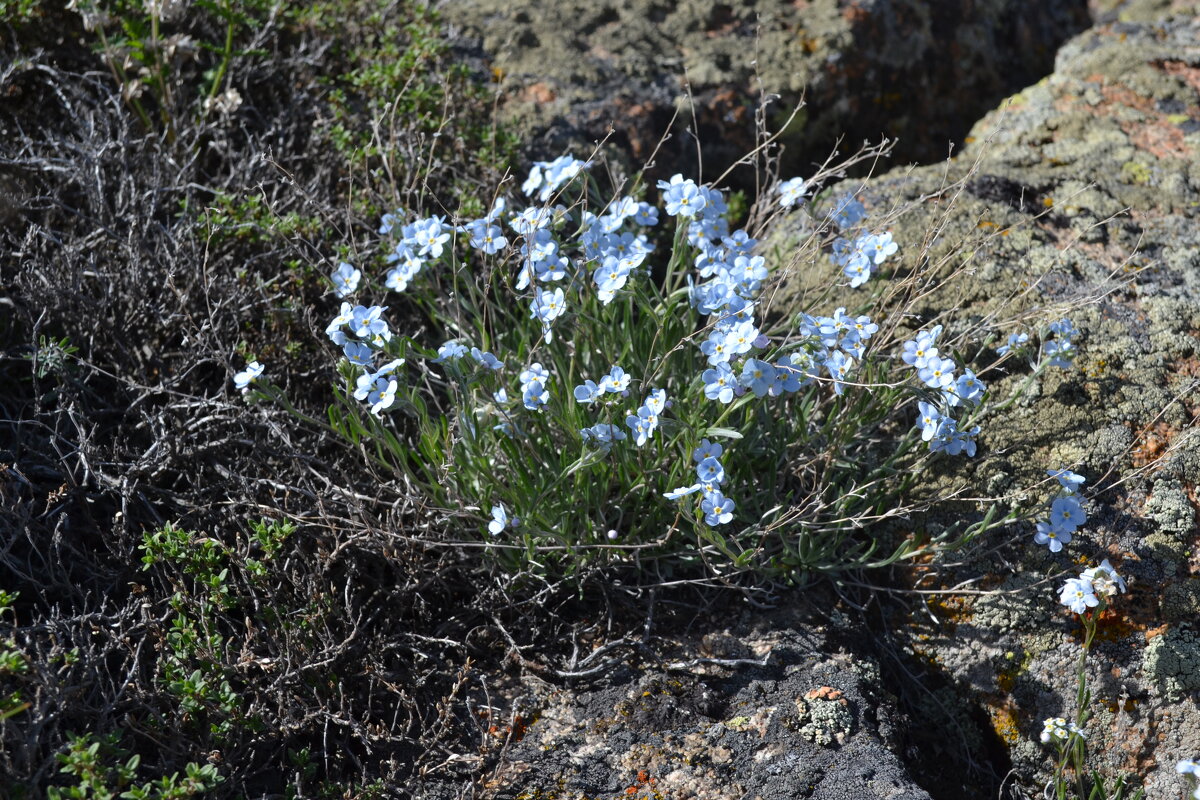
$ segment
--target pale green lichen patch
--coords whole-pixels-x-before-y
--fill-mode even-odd
[[[1200,638],[1190,628],[1176,628],[1151,640],[1143,654],[1142,667],[1148,681],[1169,702],[1178,702],[1193,693],[1200,691]]]
[[[808,741],[823,746],[843,743],[853,730],[854,718],[847,701],[834,693],[820,694],[821,690],[816,690],[795,701],[797,714],[796,723],[799,734]]]
[[[1186,541],[1186,537],[1194,530],[1195,510],[1185,490],[1177,480],[1169,478],[1155,482],[1151,497],[1146,502],[1145,513],[1156,524],[1158,532],[1173,543],[1182,544]]]

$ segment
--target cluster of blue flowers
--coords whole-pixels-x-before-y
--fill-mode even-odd
[[[840,234],[832,243],[832,257],[835,264],[841,268],[851,287],[856,288],[867,282],[871,276],[874,268],[884,263],[888,257],[896,253],[898,248],[890,232],[877,233],[859,232],[852,239]],[[866,211],[862,204],[850,194],[839,199],[830,213],[830,218],[843,233],[848,233],[866,217]]]
[[[1063,318],[1050,324],[1049,329],[1057,337],[1043,343],[1043,352],[1050,357],[1050,365],[1062,368],[1069,368],[1073,365],[1077,352],[1074,348],[1073,339],[1078,333],[1069,319]]]
[[[645,262],[655,249],[644,230],[659,223],[660,209],[631,197],[617,197],[599,215],[586,210],[574,217],[564,206],[550,204],[566,185],[589,168],[591,163],[567,156],[535,164],[521,190],[540,205],[510,210],[501,197],[484,216],[453,225],[440,215],[407,221],[401,209],[383,216],[378,233],[388,239],[386,287],[405,292],[426,266],[444,257],[456,233],[481,257],[515,265],[512,286],[528,298],[530,318],[540,325],[544,342],[553,341],[555,322],[570,313],[575,292],[593,292],[602,305],[610,304],[650,271]],[[851,316],[841,307],[830,317],[802,315],[798,339],[768,358],[764,352],[771,344],[756,322],[756,298],[769,274],[763,257],[753,253],[759,243],[744,230],[731,231],[722,192],[676,175],[658,183],[665,213],[677,218],[686,242],[696,249],[695,276],[688,276],[688,303],[708,320],[705,337],[697,343],[708,364],[699,376],[705,397],[726,404],[751,392],[758,398],[795,392],[826,379],[840,396],[878,327],[866,316]],[[583,444],[605,453],[628,438],[636,448],[649,445],[670,405],[665,388],[649,388],[635,411],[612,409],[630,395],[631,377],[615,364],[606,376],[574,386],[574,399],[587,405],[604,404],[605,417],[579,431]],[[386,307],[345,304],[326,331],[358,373],[354,395],[379,415],[395,402],[399,358],[376,370],[375,359],[393,337],[382,315]],[[724,495],[725,471],[719,459],[723,448],[705,439],[695,453],[697,483],[666,494],[672,501],[698,494],[698,511],[710,526],[731,522],[735,502]],[[855,287],[898,248],[888,233],[847,235],[833,241],[833,257]],[[519,401],[502,388],[491,394],[499,407],[541,412],[551,400],[551,372],[535,361],[519,373]],[[501,372],[506,366],[496,355],[453,338],[440,346],[431,363],[450,365],[468,358],[485,371]],[[849,195],[839,201],[829,218],[846,233],[866,217],[862,204]],[[358,290],[361,272],[342,261],[330,277],[337,295],[344,298]],[[801,177],[779,185],[779,205],[790,208],[801,202],[811,188]],[[514,524],[505,507],[494,505],[489,530],[496,535]],[[504,422],[494,427],[508,435],[523,435],[506,409]],[[559,235],[571,222],[578,224],[570,241]]]
[[[1087,516],[1076,493],[1085,481],[1084,477],[1066,469],[1047,470],[1047,474],[1058,481],[1060,488],[1059,496],[1053,499],[1050,505],[1050,520],[1036,523],[1035,543],[1049,546],[1050,552],[1060,552],[1065,544],[1070,543],[1076,530],[1087,521]]]
[[[943,329],[940,325],[927,331],[921,330],[914,339],[905,342],[901,357],[903,361],[917,371],[917,376],[926,387],[939,393],[937,399],[918,403],[918,426],[922,431],[922,438],[933,452],[945,452],[950,455],[965,454],[972,457],[976,451],[976,438],[980,431],[979,425],[961,431],[957,420],[948,412],[952,408],[976,408],[982,400],[986,387],[970,369],[964,369],[962,375],[957,375],[958,366],[953,360],[942,356],[935,344]]]
[[[693,452],[697,482],[687,487],[678,488],[663,494],[667,499],[675,501],[699,492],[701,496],[700,510],[707,524],[714,525],[724,524],[732,520],[732,514],[735,507],[734,501],[724,495],[720,488],[726,479],[725,471],[719,458],[724,452],[722,445],[705,438]]]
[[[344,356],[350,364],[363,369],[356,379],[355,398],[368,404],[373,414],[378,416],[394,404],[398,385],[394,373],[404,363],[404,359],[396,359],[373,371],[376,354],[392,339],[392,333],[382,315],[387,307],[354,305],[343,301],[339,312],[326,328],[325,333],[334,343],[342,347]]]

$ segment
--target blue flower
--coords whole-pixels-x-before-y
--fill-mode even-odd
[[[1062,488],[1069,493],[1075,493],[1086,481],[1085,477],[1066,469],[1059,469],[1057,470],[1047,470],[1047,476],[1057,479]]]
[[[843,381],[854,364],[854,359],[839,351],[835,351],[825,360],[824,365],[830,374],[835,394],[841,396],[844,391]]]
[[[551,373],[538,362],[533,362],[528,368],[519,373],[518,378],[523,389],[529,383],[538,382],[544,384],[548,381]]]
[[[705,196],[693,181],[676,174],[668,181],[658,181],[658,188],[665,190],[663,198],[666,212],[672,216],[692,217],[701,212],[705,206],[707,201]]]
[[[871,276],[871,272],[870,263],[863,259],[849,261],[843,268],[843,273],[849,280],[849,284],[851,288],[857,288],[867,282]]]
[[[549,398],[549,394],[540,380],[533,380],[523,385],[522,390],[523,394],[522,396],[524,407],[530,410],[538,410],[548,402]]]
[[[652,389],[648,395],[644,403],[644,407],[656,414],[661,414],[665,409],[667,405],[667,395],[665,390],[661,389]]]
[[[450,239],[450,234],[446,232],[443,218],[436,216],[417,221],[413,224],[415,242],[418,246],[418,255],[433,258],[439,258],[443,252],[443,245]]]
[[[709,364],[715,366],[729,362],[733,354],[727,345],[728,331],[717,329],[710,333],[708,338],[700,345],[701,352],[706,355]]]
[[[638,415],[627,415],[626,424],[633,433],[635,444],[639,447],[643,446],[652,436],[657,426],[657,416],[650,410],[643,407],[638,410]]]
[[[843,229],[853,226],[865,218],[866,214],[864,206],[854,198],[853,194],[846,194],[839,199],[829,215],[836,225]]]
[[[1064,338],[1073,338],[1078,332],[1071,321],[1066,318],[1062,318],[1049,325],[1050,331]]]
[[[1056,553],[1061,551],[1064,544],[1069,543],[1073,537],[1071,531],[1057,531],[1047,522],[1039,522],[1036,524],[1035,543],[1042,545],[1048,545],[1050,551]]]
[[[741,385],[753,392],[756,397],[763,397],[775,386],[776,378],[776,370],[774,366],[767,362],[752,358],[748,358],[745,363],[740,378]]]
[[[907,364],[918,370],[925,368],[930,360],[938,357],[938,352],[935,346],[936,333],[921,331],[914,340],[905,341],[901,359]]]
[[[395,291],[405,291],[412,280],[418,273],[424,264],[416,256],[402,260],[398,265],[387,272],[384,285]]]
[[[649,204],[644,202],[639,202],[637,211],[633,216],[634,222],[639,225],[648,227],[656,225],[658,221],[658,208]]]
[[[346,358],[352,365],[369,368],[373,362],[373,350],[366,344],[360,342],[348,341],[343,346],[343,351]]]
[[[712,525],[724,524],[730,522],[735,505],[733,500],[725,497],[719,490],[708,491],[701,503],[701,509],[704,514],[704,519],[707,524]]]
[[[663,496],[670,500],[677,500],[694,493],[704,488],[702,483],[697,483],[689,487],[678,488],[665,493]]]
[[[1028,333],[1013,333],[1008,336],[1006,344],[997,349],[997,353],[1002,356],[1007,354],[1015,349],[1020,347],[1028,341],[1029,337]]]
[[[954,371],[957,365],[950,359],[945,359],[938,357],[932,357],[927,360],[925,367],[919,370],[918,376],[925,384],[931,388],[940,390],[948,387],[955,382]]]
[[[531,304],[531,317],[540,320],[543,326],[543,332],[547,339],[551,340],[551,323],[565,312],[564,292],[560,287],[552,292],[543,290],[538,286],[534,299]]]
[[[783,182],[777,186],[780,197],[779,203],[781,207],[790,208],[800,201],[807,190],[807,186],[806,182],[803,178],[797,177]]]
[[[336,344],[341,345],[345,343],[346,339],[345,335],[340,329],[350,322],[353,316],[354,307],[349,303],[343,301],[339,312],[329,324],[325,330],[328,337]]]
[[[584,384],[575,387],[573,391],[573,395],[578,402],[585,403],[591,403],[598,399],[603,393],[599,386],[592,380],[586,380]]]
[[[366,402],[371,406],[371,411],[374,415],[379,416],[394,403],[398,384],[396,380],[381,375],[376,377],[372,386],[366,398]]]
[[[527,179],[522,186],[523,193],[527,196],[537,195],[539,202],[547,202],[558,188],[580,173],[584,169],[590,166],[590,162],[581,161],[568,155],[564,155],[550,162],[535,162]]]
[[[699,463],[708,458],[719,458],[724,452],[723,446],[719,442],[715,443],[704,437],[701,443],[693,452],[693,458],[694,462]]]
[[[491,219],[477,219],[466,226],[466,231],[470,234],[469,243],[471,247],[489,255],[493,254],[507,246],[507,240],[503,235],[501,228],[491,223]]]
[[[1073,495],[1061,497],[1054,500],[1051,506],[1051,515],[1050,524],[1058,533],[1072,532],[1087,521],[1087,516],[1080,503],[1079,499]]]
[[[717,458],[712,456],[708,456],[698,463],[696,467],[697,474],[701,483],[711,485],[717,485],[725,482],[725,476],[723,466]]]
[[[1062,368],[1069,368],[1073,365],[1077,352],[1074,348],[1073,344],[1070,340],[1064,339],[1045,342],[1043,348],[1046,355],[1051,356],[1050,365]]]
[[[597,447],[605,452],[610,451],[613,443],[627,438],[625,433],[617,425],[603,423],[587,428],[581,429],[580,433],[585,442],[594,442]]]
[[[918,402],[918,408],[919,414],[918,425],[922,430],[922,441],[930,442],[939,432],[947,417],[940,412],[937,407],[928,402]]]
[[[953,408],[965,404],[975,407],[979,405],[986,387],[970,369],[964,369],[964,374],[958,377],[953,387],[948,387],[943,391],[947,401]]]
[[[388,235],[396,225],[401,225],[404,214],[403,209],[398,208],[393,212],[384,214],[381,219],[381,223],[378,232],[381,235]]]
[[[728,363],[718,363],[715,368],[707,369],[702,375],[705,396],[709,399],[714,399],[726,404],[732,402],[734,394],[734,387],[736,379]]]
[[[623,265],[621,261],[611,256],[605,259],[601,266],[593,272],[593,279],[598,289],[597,295],[603,304],[608,305],[615,297],[616,292],[625,286],[631,271]]]
[[[620,366],[612,366],[609,374],[601,379],[599,386],[602,391],[617,394],[623,393],[628,387],[630,382],[630,378]]]
[[[449,340],[439,347],[438,352],[438,358],[433,359],[433,363],[443,363],[450,361],[457,360],[467,354],[468,348],[454,340]]]
[[[352,309],[349,324],[351,331],[360,338],[365,338],[385,334],[388,329],[387,323],[380,317],[386,307],[375,306],[367,307],[359,305]]]
[[[483,351],[476,347],[472,347],[470,350],[471,357],[480,364],[492,370],[499,370],[503,368],[504,364],[500,361],[492,353]]]
[[[975,438],[980,432],[979,426],[973,426],[970,430],[964,431],[958,429],[957,423],[952,417],[944,417],[936,435],[930,443],[930,452],[945,452],[949,455],[957,455],[964,453],[970,457],[976,453],[977,445]]]
[[[336,295],[340,298],[349,295],[357,289],[362,273],[347,262],[340,262],[330,277],[334,285]]]
[[[236,373],[233,378],[236,388],[240,390],[244,390],[262,374],[265,368],[261,363],[256,360],[250,362],[243,371]]]
[[[776,374],[781,390],[787,392],[796,392],[801,388],[811,384],[819,372],[816,362],[812,355],[805,351],[798,351],[782,357],[776,364]]]

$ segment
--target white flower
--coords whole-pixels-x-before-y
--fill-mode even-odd
[[[1096,593],[1107,597],[1126,592],[1126,583],[1111,565],[1108,559],[1104,559],[1098,567],[1094,567],[1084,571],[1080,577],[1090,581]]]
[[[246,370],[236,373],[233,379],[237,389],[246,390],[251,382],[255,381],[263,372],[265,368],[262,364],[257,361],[253,361],[246,365]]]
[[[1094,607],[1099,604],[1092,582],[1085,577],[1069,579],[1064,585],[1060,592],[1060,603],[1069,608],[1076,614],[1084,614],[1088,608]]]
[[[794,206],[803,196],[807,188],[806,181],[802,178],[796,177],[781,183],[778,187],[778,191],[781,196],[779,202],[780,206],[787,208]]]

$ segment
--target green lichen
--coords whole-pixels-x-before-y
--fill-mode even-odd
[[[1195,519],[1195,511],[1186,492],[1178,480],[1171,478],[1158,480],[1154,485],[1152,495],[1146,502],[1145,515],[1156,524],[1159,533],[1178,544],[1183,544],[1194,527]]]
[[[1163,618],[1172,623],[1200,619],[1200,578],[1193,578],[1167,586],[1160,601]]]
[[[829,746],[835,743],[841,744],[852,731],[854,721],[845,699],[827,699],[819,697],[796,701],[798,730],[801,736],[809,741],[822,746]]]
[[[1190,693],[1200,691],[1200,636],[1188,628],[1176,628],[1151,640],[1143,654],[1142,669],[1148,681],[1169,702],[1178,702]]]
[[[1007,632],[1037,630],[1044,627],[1049,614],[1041,596],[1033,593],[1020,591],[1036,581],[1036,577],[1019,575],[1007,578],[997,589],[997,593],[981,597],[975,604],[975,623],[985,628],[1001,632]]]

